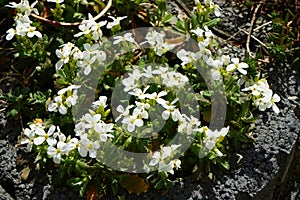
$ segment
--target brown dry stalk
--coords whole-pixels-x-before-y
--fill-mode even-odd
[[[262,4],[261,2],[255,9],[251,20],[250,27],[248,33],[246,44],[246,50],[248,55],[251,56],[251,54],[250,47],[249,47],[252,34],[252,32],[254,24],[256,17],[256,15],[259,9]]]
[[[30,14],[30,15],[35,18],[39,20],[40,21],[50,24],[54,26],[77,26],[81,24],[83,22],[72,22],[74,23],[66,22],[60,22],[47,19],[37,15],[33,13]],[[96,21],[100,18],[109,10],[112,5],[112,0],[109,0],[105,8],[97,15],[92,19],[95,21]]]

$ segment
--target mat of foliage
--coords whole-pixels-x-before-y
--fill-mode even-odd
[[[297,139],[300,128],[299,118],[297,116],[299,107],[300,89],[300,76],[298,71],[287,64],[279,63],[267,63],[264,67],[266,70],[265,76],[268,76],[269,83],[274,91],[279,94],[282,100],[279,106],[281,110],[280,114],[276,115],[271,111],[255,114],[258,118],[253,134],[256,142],[252,144],[246,144],[240,151],[240,157],[231,157],[232,167],[229,171],[222,172],[211,180],[201,179],[197,182],[194,177],[187,177],[181,182],[174,182],[172,188],[167,191],[150,191],[139,196],[134,195],[130,195],[125,199],[233,199],[264,199],[271,198],[273,190],[276,186],[281,183],[281,178],[284,174],[288,166],[288,162]],[[0,102],[0,162],[2,167],[0,169],[0,199],[80,199],[77,193],[67,186],[53,187],[53,177],[51,173],[48,169],[43,169],[39,171],[29,171],[25,166],[33,162],[34,158],[32,155],[24,153],[22,147],[16,146],[17,141],[21,128],[17,120],[5,118],[4,113],[6,106],[5,102]],[[232,54],[241,56],[245,53],[245,49],[240,50],[234,47],[231,47],[227,50]],[[4,85],[2,83],[1,90],[11,90],[13,86],[8,84]],[[115,199],[109,195],[102,198],[106,199]],[[238,161],[237,165],[233,164]]]
[[[139,196],[133,195],[128,196],[126,199],[225,199],[229,198],[242,199],[255,199],[270,198],[273,189],[280,183],[280,179],[287,168],[287,162],[294,146],[300,130],[299,118],[295,114],[299,107],[300,89],[299,85],[300,77],[296,70],[292,70],[287,64],[277,63],[267,65],[271,87],[280,94],[282,98],[281,104],[279,105],[282,111],[278,116],[272,112],[256,113],[258,118],[253,134],[256,142],[242,148],[241,153],[242,158],[239,163],[230,170],[219,175],[212,181],[204,181],[206,180],[195,181],[194,177],[187,177],[181,182],[175,182],[172,188],[167,191],[150,191]],[[2,112],[1,117],[0,162],[2,167],[0,169],[0,184],[1,186],[0,199],[80,199],[75,191],[67,187],[53,187],[51,171],[43,170],[30,173],[26,180],[23,180],[26,173],[22,166],[32,162],[33,158],[29,155],[23,154],[22,148],[15,147],[17,137],[20,130],[18,123],[12,119],[6,120]],[[233,157],[232,159],[233,163],[238,159]],[[104,197],[104,199],[113,199],[113,197]],[[23,159],[19,159],[22,155]]]

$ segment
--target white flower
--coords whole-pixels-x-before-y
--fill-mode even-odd
[[[134,91],[127,93],[134,96],[136,96],[140,99],[145,99],[147,96],[146,92],[147,90],[150,86],[148,86],[144,88],[144,90],[139,89],[141,88],[136,88],[132,90]]]
[[[267,108],[271,108],[271,106],[273,110],[277,115],[280,111],[276,104],[274,104],[280,101],[280,97],[276,94],[273,95],[273,91],[269,89],[267,93],[265,90],[264,95],[266,95],[257,102],[256,101],[254,102],[258,104],[260,110],[263,111]]]
[[[96,110],[100,107],[106,108],[107,106],[106,101],[107,103],[107,97],[105,96],[101,96],[98,98],[100,99],[92,103],[92,107]]]
[[[213,60],[210,56],[207,61],[206,59],[206,63],[213,68],[211,69],[210,70],[212,77],[213,80],[220,80],[221,76],[221,75],[220,71],[219,71],[223,64],[221,60]]]
[[[74,90],[73,93],[66,98],[66,105],[69,107],[76,105],[77,99],[78,99],[77,90]]]
[[[7,4],[7,7],[16,8],[18,13],[21,13],[26,15],[29,16],[31,12],[33,12],[38,15],[39,14],[37,9],[33,7],[39,2],[37,1],[33,2],[30,6],[28,0],[21,0],[21,2],[17,4],[14,2],[10,2],[8,6]]]
[[[85,121],[85,125],[84,127],[88,129],[94,129],[96,132],[96,130],[100,130],[101,128],[101,114],[97,114],[93,113],[93,114],[88,113],[84,115],[83,120]]]
[[[88,139],[86,135],[83,135],[80,140],[80,145],[78,149],[79,153],[82,157],[86,157],[88,153],[91,158],[96,158],[97,154],[97,149],[101,148],[98,141],[94,141],[94,142],[89,139]]]
[[[106,25],[107,21],[105,20],[106,21],[101,21],[98,23],[93,23],[91,27],[92,33],[92,38],[96,41],[102,40],[101,39],[103,35],[103,33],[101,29],[102,26]]]
[[[137,106],[133,111],[133,115],[137,116],[139,118],[148,119],[149,115],[147,111],[150,107],[151,106],[147,103],[136,102],[138,101],[135,102]]]
[[[83,60],[77,62],[77,66],[83,68],[84,68],[84,72],[82,72],[86,75],[90,74],[92,68],[91,67],[91,66],[95,61],[97,57],[96,56],[92,56],[91,58],[91,54],[87,51],[84,51],[83,54]]]
[[[53,158],[54,163],[59,164],[60,164],[61,160],[61,155],[67,154],[69,150],[69,148],[67,144],[61,141],[58,141],[57,146],[56,144],[56,148],[53,146],[49,146],[47,149],[47,153],[50,157],[54,157]]]
[[[131,72],[133,73],[128,73],[129,77],[125,78],[122,80],[122,84],[125,86],[124,91],[127,92],[130,90],[132,90],[138,87],[137,82],[136,84],[136,80],[138,80],[144,75],[139,71],[141,70],[135,69]]]
[[[96,59],[100,62],[102,63],[103,62],[106,60],[106,53],[103,51],[98,51],[98,53],[96,55]]]
[[[191,135],[193,131],[200,131],[199,127],[201,124],[201,122],[196,118],[192,116],[188,117],[187,117],[184,113],[180,119],[179,118],[180,122],[178,129],[178,132],[185,133],[188,135]]]
[[[122,81],[122,83],[125,87],[124,88],[124,92],[129,92],[127,91],[133,90],[138,87],[138,86],[134,79],[130,77],[126,78],[125,77]]]
[[[178,127],[178,132],[188,134],[186,135],[191,135],[193,131],[193,125],[188,121],[184,118],[183,117],[180,121],[180,123]]]
[[[69,61],[71,50],[72,49],[65,48],[61,48],[63,49],[57,49],[55,52],[57,56],[60,60],[56,63],[55,68],[56,66],[56,70],[62,69],[61,68],[63,65],[64,64],[68,63]]]
[[[265,111],[269,106],[269,102],[268,98],[262,98],[264,97],[256,99],[254,101],[254,105],[259,108],[260,111]]]
[[[15,35],[18,35],[18,31],[16,29],[10,28],[11,29],[7,30],[6,40],[8,40],[8,41],[12,39]]]
[[[113,16],[109,16],[107,17],[113,20],[112,22],[108,22],[106,28],[111,29],[112,27],[120,24],[120,21],[128,17],[126,16],[114,18]]]
[[[212,131],[209,129],[208,128],[205,132],[206,137],[203,142],[204,146],[209,150],[211,150],[215,147],[216,143],[220,136],[221,137],[225,137],[227,134],[229,130],[229,126],[225,128],[222,128],[220,131],[216,130]]]
[[[165,91],[160,91],[157,95],[157,92],[153,92],[152,94],[145,94],[146,98],[155,100],[156,102],[157,103],[162,105],[165,104],[166,101],[162,97],[167,95],[168,93]]]
[[[162,31],[162,33],[158,33],[157,31],[151,31],[147,33],[145,38],[147,41],[141,43],[140,45],[147,43],[148,43],[153,47],[154,47],[157,41],[163,41],[163,39],[165,35]]]
[[[99,130],[96,130],[97,133],[99,133],[99,137],[102,142],[106,142],[108,139],[109,138],[114,138],[114,136],[108,132],[113,132],[114,123],[113,125],[112,123],[108,124],[102,123]]]
[[[251,94],[255,96],[260,96],[261,95],[261,91],[259,90],[259,86],[257,84],[253,84],[253,85],[246,88],[242,89],[242,91],[247,91],[251,90]]]
[[[99,47],[99,44],[95,44],[91,45],[88,43],[86,43],[83,45],[85,50],[89,52],[90,54],[95,55],[93,54],[98,54],[99,50],[98,51]]]
[[[69,137],[67,142],[68,148],[69,152],[70,151],[74,149],[79,147],[80,145],[80,143],[78,139],[74,137],[75,138],[73,138],[69,140]]]
[[[177,57],[182,61],[181,66],[183,66],[194,61],[196,61],[197,57],[195,53],[184,50],[186,49],[182,49],[177,52]]]
[[[97,26],[97,24],[94,20],[93,17],[89,12],[88,16],[88,20],[83,20],[81,24],[80,24],[78,28],[82,31],[74,35],[74,37],[78,37],[82,35],[86,35],[90,33],[91,33],[92,30],[90,29],[94,26]]]
[[[58,138],[58,142],[59,141],[65,142],[66,141],[66,137],[60,130],[59,126],[55,127],[57,128],[57,132],[53,133],[53,138]]]
[[[230,62],[230,56],[228,55],[222,55],[220,59],[222,61],[224,65],[228,65]]]
[[[164,120],[168,120],[171,114],[173,121],[178,121],[182,117],[180,112],[176,106],[174,105],[178,100],[178,98],[176,98],[170,103],[169,101],[165,101],[165,103],[161,104],[165,109],[165,111],[163,111],[162,116],[162,117]]]
[[[99,134],[99,137],[102,142],[106,142],[108,138],[112,138],[115,137],[111,134],[108,133],[113,131],[114,124],[111,123],[109,124],[104,123],[101,119],[101,115],[99,114],[93,113],[91,110],[90,113],[85,114],[82,121],[83,121],[84,124],[82,125],[83,127],[91,130],[92,129],[97,133]]]
[[[34,144],[38,146],[39,145],[40,145],[45,141],[51,146],[55,145],[57,141],[53,138],[51,137],[53,134],[56,128],[53,124],[49,129],[47,133],[45,132],[43,128],[37,127],[35,130],[36,135],[38,135],[38,137],[34,138]]]
[[[38,31],[36,31],[36,27],[34,27],[30,26],[28,30],[27,35],[30,39],[31,38],[35,36],[39,38],[43,37],[42,36],[42,34]]]
[[[158,165],[158,167],[160,171],[164,171],[173,174],[174,172],[174,170],[172,169],[176,168],[176,169],[180,168],[181,162],[181,161],[177,159],[167,162],[167,159],[170,159],[174,154],[176,149],[180,147],[180,145],[172,145],[170,146],[162,147],[160,152],[158,151],[154,152],[154,153],[151,160],[150,161],[149,166],[153,166],[151,167]]]
[[[33,126],[35,124],[32,124],[31,126],[30,124],[30,129],[28,128],[26,128],[23,130],[24,134],[27,138],[23,139],[21,142],[21,144],[27,144],[27,147],[26,147],[28,151],[31,151],[34,143],[35,133],[35,127],[36,129],[35,125],[33,129]]]
[[[196,28],[198,29],[191,30],[191,34],[192,33],[196,34],[199,38],[203,38],[204,34],[202,33],[206,32],[202,29],[198,27]]]
[[[142,75],[145,77],[150,78],[154,75],[153,74],[152,66],[146,66],[148,67],[143,69],[144,73]]]
[[[233,58],[230,60],[234,63],[233,64],[229,64],[226,68],[227,71],[232,71],[237,69],[241,74],[246,75],[247,73],[247,71],[245,69],[249,67],[248,64],[247,64],[243,62],[240,63],[239,60],[239,58]]]
[[[218,5],[214,4],[213,6],[214,10],[214,13],[216,17],[220,17],[221,15],[221,10],[222,10]]]
[[[113,44],[117,44],[121,42],[128,41],[126,42],[136,43],[132,35],[132,33],[127,33],[125,34],[123,35],[125,36],[114,36],[114,40]]]
[[[78,85],[71,85],[65,88],[60,89],[57,94],[60,95],[62,95],[67,92],[72,92],[72,90],[75,90],[80,88],[82,86]]]
[[[55,3],[60,4],[64,2],[64,0],[47,0],[47,2],[51,2]]]
[[[181,88],[183,88],[189,80],[187,77],[179,73],[174,71],[171,71],[166,73],[161,75],[161,76],[163,79],[163,85],[164,83],[166,87],[176,87],[176,89]]]
[[[57,112],[57,108],[59,112],[63,115],[65,115],[67,113],[67,109],[63,103],[62,96],[57,96],[54,98],[54,102],[51,102],[48,106],[48,111],[53,112]]]
[[[134,116],[129,116],[124,118],[122,121],[122,123],[127,125],[127,128],[128,132],[133,132],[135,129],[135,127],[142,127],[144,123],[142,119],[136,118],[139,116],[132,115]]]
[[[275,93],[271,99],[271,105],[273,110],[277,115],[280,111],[276,104],[274,104],[280,101],[280,97],[276,94]]]
[[[128,117],[130,116],[129,111],[130,113],[130,109],[134,107],[133,105],[127,106],[125,110],[124,107],[121,105],[119,105],[116,109],[120,114],[115,120],[116,122],[120,120],[121,117]]]

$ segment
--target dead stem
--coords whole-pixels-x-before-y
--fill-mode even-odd
[[[72,22],[74,23],[66,22],[60,22],[47,19],[37,15],[33,13],[30,14],[30,15],[35,18],[39,20],[40,21],[50,24],[54,26],[77,26],[81,24],[83,22]],[[112,0],[109,0],[105,8],[97,15],[92,19],[95,21],[96,21],[100,18],[109,10],[112,5]]]
[[[246,50],[248,55],[252,57],[251,55],[250,46],[249,48],[250,44],[250,41],[252,36],[252,32],[254,24],[256,17],[256,15],[259,9],[262,4],[261,2],[255,9],[251,20],[250,27],[248,33],[246,44]]]

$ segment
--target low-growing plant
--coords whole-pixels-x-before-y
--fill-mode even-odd
[[[37,1],[31,4],[27,0],[23,0],[19,3],[12,2],[6,6],[16,10],[14,26],[7,31],[6,40],[14,40],[13,44],[18,52],[15,57],[21,59],[33,59],[36,63],[36,78],[44,74],[50,74],[45,80],[50,86],[40,85],[34,88],[34,81],[27,86],[32,90],[20,92],[27,97],[10,94],[5,95],[14,107],[10,114],[21,111],[29,104],[31,108],[31,121],[22,133],[21,144],[27,146],[27,150],[36,152],[36,163],[41,167],[51,166],[56,175],[55,182],[61,183],[65,181],[83,195],[95,190],[97,194],[123,195],[127,192],[139,194],[152,188],[159,189],[167,189],[172,185],[172,181],[193,173],[199,177],[212,176],[214,169],[229,169],[229,154],[236,153],[243,143],[249,141],[252,125],[255,119],[252,113],[257,107],[261,112],[271,107],[275,113],[280,113],[276,104],[281,98],[271,90],[266,79],[260,78],[260,70],[253,61],[248,64],[239,58],[222,55],[210,27],[217,23],[218,19],[211,20],[209,15],[214,14],[219,18],[221,9],[218,5],[209,0],[202,2],[195,0],[193,11],[174,13],[168,11],[166,0],[149,1],[123,0],[103,2],[73,1]],[[44,109],[35,109],[34,104],[43,105]]]

